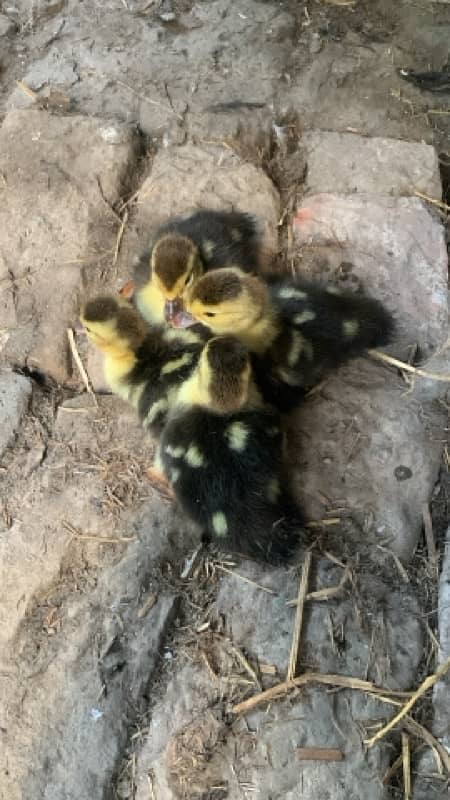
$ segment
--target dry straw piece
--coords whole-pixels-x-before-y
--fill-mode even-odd
[[[450,668],[450,656],[437,670],[434,674],[427,677],[416,691],[412,695],[408,701],[394,717],[370,739],[366,743],[369,748],[382,738],[405,717],[420,698],[438,681],[447,673]]]
[[[237,714],[247,713],[262,704],[271,702],[281,698],[291,691],[312,684],[317,684],[363,691],[375,695],[402,697],[411,697],[411,692],[392,690],[380,687],[369,681],[336,674],[326,674],[307,672],[289,681],[284,681],[269,689],[255,695],[235,705],[232,709],[232,713]]]
[[[301,760],[312,760],[319,761],[338,762],[344,760],[344,755],[342,751],[336,748],[308,747],[300,747],[295,750],[297,757]]]
[[[90,380],[77,349],[73,331],[71,328],[67,328],[67,334],[72,355],[79,371],[80,375],[88,393],[90,394],[96,407],[98,407],[97,399]]]
[[[311,551],[307,551],[302,571],[297,601],[297,605],[293,639],[287,675],[287,682],[295,677],[303,619],[304,608],[308,587],[310,567],[311,567],[312,555]]]
[[[404,800],[411,800],[411,764],[410,743],[408,734],[402,731],[402,758],[403,770],[404,792]]]
[[[450,382],[450,375],[431,372],[413,366],[407,363],[376,350],[367,350],[368,355],[376,360],[386,363],[399,369],[427,379],[444,382]]]

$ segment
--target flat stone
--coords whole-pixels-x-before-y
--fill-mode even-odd
[[[347,282],[352,280],[370,294],[382,300],[395,316],[398,328],[395,345],[398,353],[405,357],[411,345],[419,345],[421,357],[426,357],[446,341],[448,320],[447,289],[447,256],[444,229],[441,222],[430,213],[419,198],[377,196],[364,194],[350,195],[326,194],[307,196],[298,208],[293,227],[295,239],[304,260],[304,272],[317,276],[318,272],[338,286],[344,275]]]
[[[263,689],[285,678],[289,658],[296,610],[285,604],[298,594],[298,578],[284,570],[270,570],[246,561],[236,567],[237,574],[223,579],[213,608],[225,627],[224,636],[208,639],[207,633],[197,639],[200,652],[208,656],[188,661],[178,657],[166,690],[153,709],[148,736],[137,762],[137,800],[145,800],[148,794],[148,774],[152,775],[153,792],[169,800],[206,796],[210,786],[223,786],[223,797],[236,797],[239,785],[251,784],[257,796],[267,800],[275,796],[311,800],[326,796],[332,800],[359,800],[362,781],[366,798],[381,800],[386,795],[380,780],[389,762],[389,751],[380,747],[367,751],[362,741],[365,724],[386,721],[393,711],[362,693],[341,691],[337,695],[311,685],[298,693],[254,710],[230,725],[227,713],[239,693],[239,676],[248,680],[249,674],[235,658],[231,665],[226,660],[236,647],[256,668],[266,665],[260,674]],[[389,584],[365,574],[362,578],[357,606],[345,592],[335,601],[308,604],[305,613],[298,673],[308,670],[361,677],[389,687],[410,688],[422,655],[422,638],[418,606],[411,592],[393,591]],[[299,762],[295,748],[307,746],[332,747],[342,750],[345,759],[339,763],[328,763],[326,771],[319,762]],[[312,572],[315,589],[336,585],[343,571],[323,558]],[[275,674],[271,679],[266,676],[269,666]],[[259,691],[249,686],[249,694]]]
[[[42,653],[38,646],[39,638],[32,629],[18,637],[16,648],[26,659],[25,663],[3,662],[0,683],[1,721],[10,734],[0,757],[2,772],[2,788],[12,800],[25,796],[52,799],[60,796],[72,800],[83,797],[101,800],[105,786],[111,784],[113,774],[125,746],[128,733],[130,708],[135,708],[159,663],[162,647],[177,610],[178,598],[171,594],[156,596],[155,605],[146,613],[140,612],[148,598],[139,594],[144,571],[133,558],[133,570],[123,558],[119,564],[105,572],[97,588],[60,606],[59,617],[62,621],[63,635],[56,634],[49,642],[47,632],[41,638]],[[30,770],[30,759],[34,761],[45,758],[46,771]],[[24,679],[34,689],[24,697],[20,687]],[[55,748],[50,732],[58,730],[59,747]],[[122,628],[118,618],[119,610],[126,627]],[[35,661],[33,667],[28,661],[33,653]],[[13,771],[6,768],[13,760]],[[28,734],[32,724],[33,738]]]
[[[130,263],[145,250],[155,229],[173,215],[187,214],[199,208],[232,209],[239,210],[253,214],[260,223],[266,257],[269,262],[277,248],[280,202],[278,193],[273,184],[263,171],[244,161],[235,153],[224,147],[185,145],[178,147],[169,147],[158,152],[153,161],[150,175],[144,181],[140,189],[137,212],[133,227],[127,231],[124,239],[120,261],[123,280],[130,279]]]
[[[0,372],[0,457],[11,442],[20,424],[20,421],[28,405],[32,391],[32,386],[30,380],[21,375],[10,372]]]
[[[28,363],[60,381],[65,381],[72,375],[66,328],[75,322],[83,289],[83,276],[106,266],[105,253],[112,252],[117,234],[118,222],[110,207],[124,192],[129,171],[136,157],[137,139],[128,132],[124,139],[115,137],[113,145],[105,137],[105,122],[79,116],[57,116],[34,110],[8,113],[0,130],[0,167],[6,182],[0,213],[0,223],[3,233],[0,248],[0,278],[14,297],[14,315],[9,314],[10,334],[2,355],[9,363]],[[19,218],[24,222],[19,226],[14,222]]]
[[[442,193],[438,156],[436,150],[431,146],[417,142],[377,137],[367,137],[356,134],[321,131],[309,131],[302,138],[302,145],[306,150],[307,170],[306,186],[308,194],[325,193],[329,192],[345,194],[361,193],[397,196],[413,196],[416,190],[435,198],[440,198]]]
[[[363,536],[375,544],[387,544],[401,559],[409,560],[415,550],[422,528],[422,504],[428,502],[438,477],[442,452],[442,432],[446,424],[446,413],[433,399],[436,383],[427,399],[419,385],[408,390],[403,381],[387,369],[368,360],[358,359],[329,378],[325,386],[291,418],[288,431],[289,463],[297,496],[309,519],[322,519],[327,512],[337,508],[346,509],[364,532]]]
[[[11,800],[29,797],[101,800],[125,747],[131,720],[155,669],[159,667],[165,635],[172,625],[178,608],[178,597],[159,584],[161,560],[181,559],[192,546],[192,538],[170,503],[162,503],[145,475],[146,467],[152,463],[153,445],[144,435],[134,412],[115,397],[100,398],[96,408],[88,394],[68,399],[58,409],[52,438],[48,444],[44,462],[24,475],[21,457],[33,454],[33,450],[13,451],[6,476],[15,486],[8,494],[8,517],[0,515],[0,730],[8,730],[8,736],[0,750],[0,769],[2,789]],[[30,764],[46,762],[46,770],[30,770]],[[25,697],[22,686],[31,687]]]

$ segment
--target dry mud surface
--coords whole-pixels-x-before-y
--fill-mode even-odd
[[[393,714],[395,707],[362,690],[308,682],[241,714],[235,705],[287,679],[301,564],[289,571],[269,569],[200,547],[199,536],[146,477],[155,449],[126,405],[105,393],[100,361],[75,332],[74,341],[98,394],[85,392],[66,330],[74,330],[80,301],[101,287],[116,290],[129,278],[153,231],[167,216],[197,207],[238,208],[256,213],[262,224],[268,263],[344,286],[362,288],[383,300],[396,316],[399,332],[389,354],[439,373],[448,373],[447,225],[450,165],[450,89],[428,92],[402,79],[399,69],[448,70],[450,32],[449,3],[376,0],[294,2],[129,0],[13,0],[0,4],[0,798],[7,800],[211,800],[258,797],[264,800],[381,800],[405,797],[401,764],[389,773],[403,746],[399,727],[369,749],[366,743]],[[290,481],[317,533],[309,579],[309,591],[332,589],[306,601],[296,673],[339,675],[371,682],[390,691],[412,690],[449,655],[449,482],[447,384],[398,371],[365,357],[339,370],[286,422]],[[440,800],[448,795],[450,689],[447,677],[417,704],[412,717],[437,738],[438,751],[431,750],[413,721],[403,726],[412,751],[413,800]],[[308,747],[339,749],[342,761],[300,761],[298,749]],[[423,517],[429,507],[436,559],[424,536]]]

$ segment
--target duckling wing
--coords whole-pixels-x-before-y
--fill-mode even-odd
[[[205,342],[211,335],[203,326],[196,326],[195,332],[174,331],[163,326],[155,326],[150,331],[137,353],[137,362],[127,379],[137,398],[136,406],[143,426],[155,436],[161,435],[168,414],[176,400],[177,393],[182,384],[189,378],[197,365]]]
[[[260,358],[255,360],[255,375],[266,399],[282,411],[290,411],[303,400],[305,393],[329,372],[352,358],[361,354],[368,348],[386,345],[391,341],[394,331],[394,320],[387,310],[378,300],[363,295],[338,291],[332,287],[327,288],[302,280],[293,281],[271,276],[269,280],[273,304],[277,312],[280,332],[268,351]]]

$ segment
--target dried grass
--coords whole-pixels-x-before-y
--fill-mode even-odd
[[[366,743],[369,748],[381,739],[405,717],[421,697],[438,681],[447,673],[450,668],[450,656],[438,669],[434,674],[427,677],[413,694],[408,701],[396,715],[379,731],[370,739]],[[390,694],[388,692],[384,694]]]
[[[309,685],[317,684],[362,691],[375,696],[379,695],[399,697],[410,697],[411,693],[379,687],[374,683],[360,679],[341,675],[307,672],[289,681],[285,681],[240,703],[236,704],[232,709],[232,713],[237,714],[247,713],[262,704],[268,703],[286,696],[290,691]]]
[[[431,372],[420,368],[415,367],[407,363],[376,350],[368,350],[367,352],[369,356],[376,360],[386,363],[399,369],[424,378],[447,383],[450,382],[450,375]]]
[[[287,681],[291,680],[295,677],[298,658],[298,654],[303,620],[304,608],[308,586],[310,569],[312,560],[312,555],[311,551],[307,551],[303,566],[296,606],[297,605],[293,639],[287,673]]]
[[[67,333],[70,349],[78,370],[88,393],[89,393],[93,400],[95,407],[98,407],[97,399],[87,372],[83,364],[76,345],[73,331],[71,328],[67,328]]]

